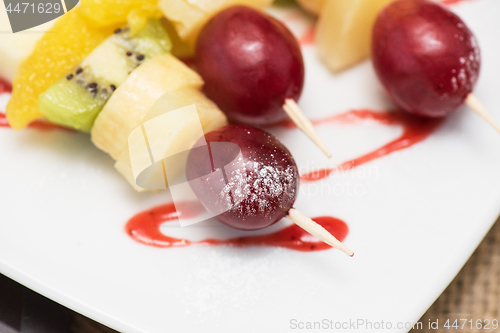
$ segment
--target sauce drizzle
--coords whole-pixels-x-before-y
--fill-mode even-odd
[[[160,231],[160,225],[166,222],[177,220],[178,214],[173,203],[170,203],[158,206],[140,213],[131,218],[125,226],[125,230],[130,237],[139,242],[148,245],[158,247],[183,247],[196,244],[201,245],[224,245],[237,247],[260,246],[276,246],[304,252],[327,250],[332,247],[317,239],[296,225],[291,225],[273,233],[263,235],[245,236],[223,240],[211,239],[206,239],[199,241],[192,241],[171,237],[164,234]],[[327,216],[312,218],[342,242],[348,234],[348,227],[346,223],[339,219]],[[199,203],[192,201],[193,208],[190,212],[190,214],[196,215],[199,208]]]
[[[447,5],[451,5],[467,1],[472,1],[470,0],[441,0],[441,3]]]
[[[359,109],[321,119],[311,121],[316,126],[329,123],[356,123],[363,120],[371,120],[389,126],[403,126],[403,133],[397,138],[375,150],[357,158],[345,162],[338,166],[317,170],[303,175],[299,178],[303,182],[317,181],[326,178],[335,171],[344,171],[352,169],[363,164],[392,153],[409,147],[424,140],[437,129],[444,120],[443,118],[427,118],[419,117],[400,111],[387,111],[381,112],[365,109]],[[296,126],[290,119],[273,125],[290,129],[296,128]]]

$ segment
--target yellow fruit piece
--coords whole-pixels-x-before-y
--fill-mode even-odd
[[[313,14],[318,15],[320,14],[322,6],[324,5],[325,1],[326,0],[297,0],[297,1],[301,7]]]
[[[274,0],[159,0],[158,5],[165,16],[174,26],[180,37],[188,43],[192,47],[195,45],[197,37],[201,29],[210,18],[223,9],[233,5],[245,5],[260,9],[269,6]]]
[[[111,34],[115,27],[99,28],[92,27],[76,8],[58,19],[54,25],[37,43],[32,53],[21,65],[18,72],[13,81],[13,95],[6,108],[7,118],[12,128],[21,130],[34,120],[41,116],[37,108],[38,102],[38,96],[59,79],[66,74],[98,45]]]
[[[155,145],[160,144],[162,155],[168,156],[191,148],[200,137],[198,129],[200,123],[203,133],[207,133],[220,127],[227,125],[227,118],[210,99],[208,99],[198,88],[187,87],[178,90],[167,92],[159,99],[153,105],[138,125],[143,124],[154,118],[165,114],[170,111],[178,110],[190,105],[195,105],[197,111],[198,117],[194,122],[187,119],[181,114],[177,115],[173,112],[169,116],[170,125],[158,127],[156,136],[164,138],[157,142],[153,142],[154,132],[148,134],[149,143],[153,152]],[[139,188],[136,184],[130,158],[128,144],[126,148],[115,164],[115,168],[119,171],[136,190],[143,191],[144,189]],[[164,165],[169,171],[169,175],[176,174],[180,174],[185,168],[185,163],[175,163],[175,165]],[[162,174],[161,165],[154,166],[160,170],[153,170],[149,173],[155,178],[154,175]],[[147,182],[154,183],[154,178]]]
[[[79,9],[84,16],[95,26],[114,26],[122,24],[127,21],[127,17],[132,10],[144,8],[145,9],[155,7],[157,0],[82,0]]]
[[[371,36],[373,24],[378,14],[386,5],[395,0],[326,0],[321,12],[317,27],[316,36],[316,40],[318,53],[321,60],[329,69],[335,72],[343,70],[356,64],[369,56],[370,52]]]
[[[131,131],[136,128],[151,107],[164,93],[184,87],[190,87],[201,88],[203,81],[199,75],[169,53],[157,56],[146,62],[133,71],[122,85],[115,91],[98,116],[91,131],[91,140],[98,148],[108,153],[115,160],[119,158],[128,143],[128,137]]]

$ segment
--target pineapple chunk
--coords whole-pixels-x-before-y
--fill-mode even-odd
[[[328,68],[334,72],[338,72],[354,65],[368,57],[370,53],[371,35],[372,27],[378,14],[386,5],[395,0],[327,0],[322,8],[316,31],[316,38],[318,53],[321,60]]]
[[[297,0],[300,6],[309,12],[316,15],[320,15],[321,9],[325,2],[325,0]]]
[[[125,82],[115,91],[98,116],[91,131],[91,140],[98,148],[108,153],[114,160],[118,159],[127,145],[130,132],[135,129],[154,103],[166,92],[185,87],[192,87],[199,88],[203,85],[203,81],[199,75],[169,53],[155,57],[143,64],[131,73]]]
[[[221,127],[227,125],[227,118],[210,99],[209,99],[198,89],[189,87],[173,91],[167,92],[159,99],[155,103],[143,118],[139,125],[147,122],[170,111],[178,110],[193,104],[196,108],[199,120],[193,121],[182,116],[182,113],[178,114],[174,113],[169,114],[170,129],[162,127],[160,132],[155,136],[162,137],[168,134],[166,138],[160,142],[161,146],[162,154],[166,156],[188,149],[194,145],[199,138],[199,121],[204,134]],[[136,190],[141,191],[145,190],[136,185],[136,180],[132,169],[128,145],[115,164],[115,168],[119,171]],[[152,179],[143,180],[145,183],[158,184],[158,177],[163,175],[162,166],[159,164],[153,167],[148,173]],[[180,174],[186,165],[165,166],[167,169]],[[148,138],[151,139],[154,133],[148,133]],[[159,143],[149,142],[152,147]],[[178,117],[178,120],[172,120],[172,117]]]
[[[197,37],[201,29],[208,20],[222,9],[235,5],[245,5],[260,9],[269,6],[274,0],[160,0],[158,5],[165,16],[174,26],[180,37],[193,47],[195,45]]]

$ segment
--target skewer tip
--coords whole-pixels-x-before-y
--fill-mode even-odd
[[[477,97],[471,93],[470,93],[465,100],[465,104],[469,106],[474,112],[480,116],[485,120],[500,133],[500,126],[499,126],[491,115]]]
[[[316,222],[298,211],[294,208],[291,208],[287,214],[287,218],[288,218],[300,227],[308,232],[320,240],[352,257],[354,256],[354,253],[349,249],[341,242],[334,236],[324,228]]]

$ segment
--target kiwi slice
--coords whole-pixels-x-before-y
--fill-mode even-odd
[[[85,132],[89,132],[96,117],[112,94],[126,79],[133,70],[152,57],[169,52],[171,48],[171,43],[168,35],[159,21],[151,18],[142,29],[132,36],[128,27],[118,29],[95,49],[70,73],[60,79],[39,96],[38,106],[39,110],[49,121]]]

